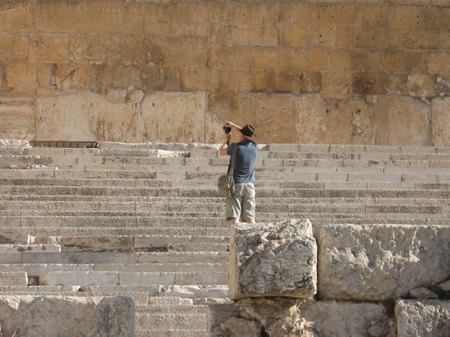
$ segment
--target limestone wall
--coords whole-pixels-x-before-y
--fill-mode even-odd
[[[7,0],[0,3],[0,138],[21,138],[31,140],[101,140],[135,142],[155,141],[216,143],[222,141],[221,123],[225,120],[255,124],[260,143],[330,143],[450,146],[450,100],[449,96],[450,66],[450,0],[351,0],[241,1],[199,0],[186,1],[164,0]]]

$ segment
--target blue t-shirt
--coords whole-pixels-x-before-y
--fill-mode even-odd
[[[245,141],[237,143],[232,143],[227,149],[227,154],[231,156],[234,148],[237,145],[237,149],[233,175],[234,180],[236,184],[242,183],[253,182],[255,181],[254,168],[258,152],[258,146],[256,142],[252,141]],[[230,159],[230,166],[231,164],[231,157]]]

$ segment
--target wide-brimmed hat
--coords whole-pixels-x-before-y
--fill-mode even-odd
[[[255,141],[256,136],[255,133],[255,129],[252,125],[248,124],[247,124],[240,130],[243,136],[247,139],[251,141]]]

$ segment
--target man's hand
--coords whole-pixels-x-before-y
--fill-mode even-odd
[[[225,138],[225,142],[220,149],[220,155],[227,155],[227,149],[230,143],[231,135],[231,131],[228,133],[227,134],[224,130]]]

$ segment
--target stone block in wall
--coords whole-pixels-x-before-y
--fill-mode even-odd
[[[297,123],[297,141],[294,143],[314,143],[337,144],[341,143],[346,144],[368,144],[373,143],[375,135],[375,115],[372,106],[366,100],[357,98],[352,100],[326,99],[319,95],[303,95],[296,99]]]
[[[136,136],[136,126],[135,122],[136,114],[136,108],[133,104],[119,103],[113,103],[108,100],[107,96],[85,91],[77,94],[47,97],[39,97],[37,100],[37,111],[36,138],[40,140],[76,140],[80,141],[99,140],[121,140],[125,139],[131,142]]]
[[[450,330],[450,301],[430,300],[398,300],[395,307],[395,312],[397,320],[397,337],[403,337],[417,336],[424,337],[448,337]]]
[[[35,2],[21,1],[16,1],[14,2],[9,2],[0,5],[0,31],[19,32],[29,32],[35,30],[35,25],[36,21],[35,12],[36,14]]]
[[[85,2],[78,0],[73,1],[66,1],[62,2],[58,1],[41,1],[37,3],[39,19],[37,23],[37,27],[40,31],[55,32],[72,32],[74,33],[85,32],[85,19],[87,14],[86,11],[87,11]]]
[[[429,105],[421,100],[408,97],[394,96],[382,96],[377,98],[375,105],[377,120],[377,145],[407,145],[414,144],[418,146],[427,146],[431,145],[430,125],[431,117],[431,110]]]
[[[323,301],[308,301],[300,306],[301,316],[303,320],[303,334],[300,336],[313,336],[317,337],[340,336],[365,337],[365,336],[378,337],[396,337],[396,329],[395,320],[389,314],[383,304],[375,303],[359,303],[345,302]]]
[[[0,33],[0,62],[3,63],[19,62],[23,62],[27,61],[28,56],[30,47],[30,40],[27,35],[19,34],[12,34]]]
[[[316,292],[317,245],[312,235],[312,228],[309,220],[288,220],[277,223],[245,224],[237,224],[232,227],[230,250],[229,277],[230,298],[235,299],[249,297],[270,297],[277,296],[284,297],[307,298],[313,296]]]
[[[22,63],[12,63],[4,65],[4,78],[5,82],[4,86],[10,90],[15,93],[19,93],[25,95],[34,95],[36,86],[36,64]]]
[[[142,3],[130,2],[116,2],[94,1],[90,1],[86,3],[86,15],[84,19],[86,31],[90,33],[129,33],[144,34],[144,12]]]
[[[440,226],[379,225],[329,225],[318,228],[316,237],[319,245],[318,281],[318,290],[320,297],[328,299],[355,300],[362,301],[366,300],[377,301],[400,298],[408,295],[410,290],[423,285],[437,285],[448,277],[450,270],[450,252],[448,244],[450,236],[450,227]]]
[[[34,101],[32,97],[5,97],[0,100],[0,139],[33,139],[34,135],[35,119],[35,114]]]
[[[435,98],[432,102],[432,128],[433,126],[432,135],[432,145],[437,146],[450,146],[450,97],[444,98]]]
[[[249,123],[255,126],[256,130],[257,140],[260,143],[266,143],[270,141],[277,143],[296,143],[296,114],[295,97],[290,94],[260,94],[240,95],[240,112],[241,116],[245,116],[247,120],[243,120],[244,123]]]
[[[66,34],[36,34],[31,37],[30,45],[31,47],[29,53],[29,61],[32,63],[64,63],[68,62],[69,54],[69,41],[70,37]]]
[[[52,296],[41,297],[31,296],[0,296],[0,324],[2,336],[6,337],[13,336],[39,337],[44,336],[65,336],[69,337],[84,336],[97,336],[101,335],[131,337],[135,336],[135,305],[132,298],[123,296],[111,297],[86,297]]]
[[[190,93],[174,92],[154,92],[144,97],[142,104],[142,110],[137,119],[136,127],[139,141],[143,140],[148,141],[179,142],[185,143],[198,142],[204,142],[205,128],[204,124],[206,109],[206,96],[204,92]]]

